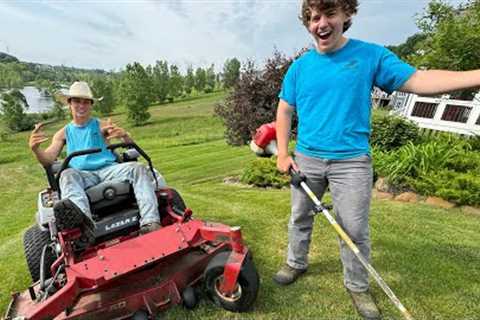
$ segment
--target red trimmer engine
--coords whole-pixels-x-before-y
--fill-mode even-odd
[[[277,155],[278,151],[277,149],[276,134],[276,122],[272,122],[263,125],[258,128],[250,144],[250,149],[258,156],[269,157],[273,155]]]

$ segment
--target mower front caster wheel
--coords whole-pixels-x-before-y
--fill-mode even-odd
[[[248,255],[244,261],[237,282],[237,286],[232,294],[228,295],[223,294],[220,289],[223,277],[224,268],[231,251],[218,253],[209,263],[204,274],[204,279],[205,289],[208,295],[213,301],[217,305],[227,310],[234,312],[241,312],[248,311],[252,307],[257,295],[259,287],[259,276],[252,259]]]
[[[192,287],[187,287],[182,293],[182,297],[183,305],[186,309],[191,310],[195,308],[197,306],[198,302],[198,298],[194,288]]]
[[[149,318],[149,316],[147,312],[143,310],[137,310],[139,311],[135,312],[131,320],[148,320]]]

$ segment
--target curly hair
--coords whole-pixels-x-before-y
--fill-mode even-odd
[[[308,28],[309,23],[311,16],[311,8],[319,11],[324,11],[333,8],[341,8],[347,15],[351,16],[357,13],[359,4],[358,5],[358,0],[303,0],[302,3],[301,15],[299,17],[305,27]],[[353,23],[350,18],[344,25],[343,32],[347,31]]]

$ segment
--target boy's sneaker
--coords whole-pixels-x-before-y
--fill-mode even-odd
[[[160,223],[156,222],[151,222],[153,223],[144,224],[146,225],[141,226],[140,230],[140,234],[142,235],[156,230],[160,229],[161,227]]]
[[[307,269],[297,269],[292,267],[287,264],[286,264],[274,275],[273,279],[277,284],[284,285],[288,285],[296,281],[299,276],[306,272]]]
[[[62,231],[79,227],[86,222],[88,223],[90,219],[69,199],[62,199],[54,205],[54,212],[55,220],[58,231]]]
[[[361,316],[366,320],[378,320],[382,319],[381,314],[372,296],[369,291],[361,292],[354,292],[348,289],[347,290],[351,297],[354,305]]]

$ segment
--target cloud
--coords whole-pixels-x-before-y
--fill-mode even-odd
[[[185,0],[169,1],[140,0],[90,1],[86,0],[72,1],[0,1],[0,20],[2,24],[0,31],[0,52],[8,45],[10,52],[22,60],[53,64],[64,64],[80,67],[118,69],[135,60],[143,64],[154,64],[156,60],[165,60],[178,65],[184,70],[189,65],[204,67],[214,63],[219,70],[227,58],[238,57],[242,62],[248,58],[256,60],[258,65],[271,55],[275,47],[289,56],[311,43],[311,39],[298,19],[300,1],[244,0]],[[360,11],[348,36],[382,44],[395,44],[403,41],[417,31],[413,16],[424,9],[429,0],[363,0],[360,5]],[[452,0],[455,5],[460,1]]]

